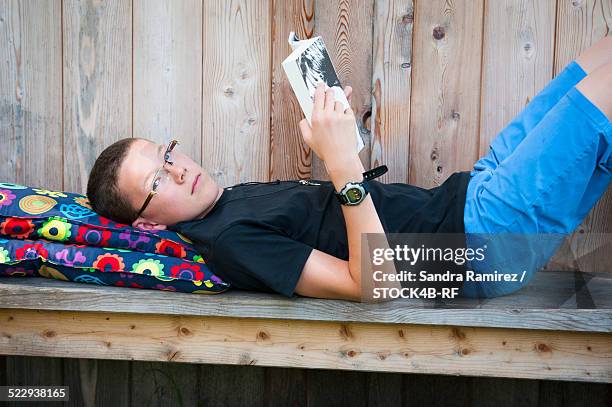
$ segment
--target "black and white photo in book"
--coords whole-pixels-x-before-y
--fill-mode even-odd
[[[304,40],[299,40],[295,33],[291,31],[288,41],[293,52],[281,63],[290,85],[307,120],[311,124],[312,112],[314,104],[314,95],[317,85],[322,82],[325,84],[325,90],[332,89],[334,93],[336,101],[342,103],[345,111],[351,107],[347,99],[330,56],[321,37],[317,37]],[[356,152],[361,151],[365,146],[356,122],[355,124]]]
[[[299,70],[302,74],[302,77],[307,87],[312,101],[314,102],[314,92],[318,83],[325,82],[328,87],[341,87],[341,85],[328,54],[326,48],[320,38],[310,44],[305,50],[296,60]]]

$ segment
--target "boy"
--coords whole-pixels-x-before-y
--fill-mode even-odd
[[[290,297],[295,293],[309,297],[363,300],[360,243],[362,233],[408,232],[413,233],[571,233],[605,191],[611,179],[612,111],[612,38],[603,38],[564,68],[492,142],[489,153],[478,161],[471,172],[455,172],[439,187],[428,190],[401,183],[385,184],[372,180],[362,184],[370,193],[347,195],[347,183],[363,181],[365,171],[354,148],[354,116],[351,108],[344,111],[340,103],[334,103],[333,92],[317,87],[311,129],[305,119],[299,123],[305,141],[324,162],[332,181],[245,183],[222,189],[199,165],[176,149],[176,143],[159,145],[143,139],[122,139],[103,151],[91,171],[87,194],[95,211],[116,221],[149,230],[172,229],[192,239],[214,273],[237,288],[274,292]],[[467,286],[462,294],[474,297],[506,294],[520,288],[523,284],[481,287],[477,285]],[[350,102],[351,88],[345,90]]]

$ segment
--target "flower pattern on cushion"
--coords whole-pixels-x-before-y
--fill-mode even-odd
[[[203,280],[203,274],[200,270],[199,266],[195,264],[180,264],[182,265],[175,266],[170,269],[170,275],[173,277],[179,277],[188,279],[193,280]]]
[[[47,195],[53,197],[62,197],[64,198],[68,196],[62,192],[49,190],[44,189],[32,188],[32,190],[41,195]]]
[[[34,259],[40,256],[44,259],[48,259],[48,251],[45,249],[43,244],[39,243],[33,244],[27,244],[22,247],[16,251],[16,259],[20,260],[23,259]]]
[[[24,239],[28,237],[30,233],[34,230],[35,226],[33,222],[27,219],[11,218],[7,218],[5,221],[0,223],[0,234],[7,235],[16,238]]]
[[[140,274],[155,276],[164,276],[163,272],[164,266],[159,260],[151,259],[143,259],[136,263],[132,267],[132,272]]]
[[[86,226],[78,226],[78,231],[75,240],[80,243],[88,245],[99,246],[107,246],[112,235],[110,231],[102,229],[90,228]]]
[[[9,205],[0,206],[0,225],[10,218],[31,221],[35,228],[26,236],[26,231],[12,235],[8,234],[6,230],[0,229],[0,235],[26,239],[34,239],[45,238],[51,240],[58,240],[51,236],[53,231],[48,230],[48,235],[44,236],[39,233],[47,221],[53,217],[60,218],[70,226],[70,236],[66,233],[64,243],[76,244],[85,244],[89,246],[124,248],[145,253],[156,253],[188,259],[200,254],[192,242],[186,237],[171,230],[146,230],[115,222],[94,212],[86,195],[69,192],[61,192],[38,188],[34,188],[8,183],[0,183],[0,190],[6,191],[15,197]],[[61,235],[56,235],[59,240]]]
[[[10,259],[8,250],[4,249],[5,248],[0,247],[0,263],[7,263],[11,260]]]
[[[104,271],[125,271],[125,265],[122,258],[118,255],[114,254],[105,254],[99,256],[93,264],[93,267],[99,270]]]
[[[10,276],[22,277],[25,276],[33,276],[37,273],[36,272],[35,270],[31,268],[21,267],[7,267],[6,272],[7,275]]]
[[[115,222],[94,212],[86,195],[69,192],[64,192],[0,182],[0,276],[21,275],[63,279],[76,282],[113,286],[123,286],[207,294],[214,294],[226,291],[230,285],[214,275],[191,240],[185,236],[171,230],[146,230]]]
[[[36,241],[24,239],[5,239],[0,236],[0,276],[34,276],[107,286],[131,287],[202,294],[215,294],[225,292],[231,286],[212,273],[205,263],[152,253],[144,253],[123,249],[105,248],[48,241],[42,238]]]
[[[156,246],[156,253],[172,256],[180,258],[184,258],[186,255],[184,248],[180,245],[174,242],[165,239],[161,239],[161,240]]]
[[[77,197],[75,199],[74,197],[74,202],[79,205],[89,209],[92,210],[93,210],[87,197]]]
[[[51,240],[62,241],[66,241],[71,235],[71,226],[65,219],[58,217],[52,217],[44,223],[43,227],[38,230],[39,235],[47,239]]]
[[[11,205],[13,201],[16,197],[10,190],[6,190],[0,189],[0,206],[6,206]]]

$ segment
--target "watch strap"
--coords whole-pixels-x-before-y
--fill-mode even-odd
[[[386,165],[383,165],[376,167],[367,171],[363,173],[363,178],[364,176],[363,182],[371,180],[381,176],[386,173],[388,169]]]

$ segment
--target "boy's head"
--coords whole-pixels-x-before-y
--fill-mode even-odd
[[[98,157],[90,173],[87,188],[87,195],[94,211],[115,221],[143,229],[162,230],[181,221],[200,219],[208,213],[223,191],[209,175],[187,155],[183,154],[177,144],[170,154],[170,160],[173,164],[165,163],[164,156],[167,145],[155,143],[144,138],[126,138],[118,141],[106,148]],[[139,217],[138,214],[153,187],[157,183],[157,191]],[[193,194],[192,189],[194,181],[200,175]]]

